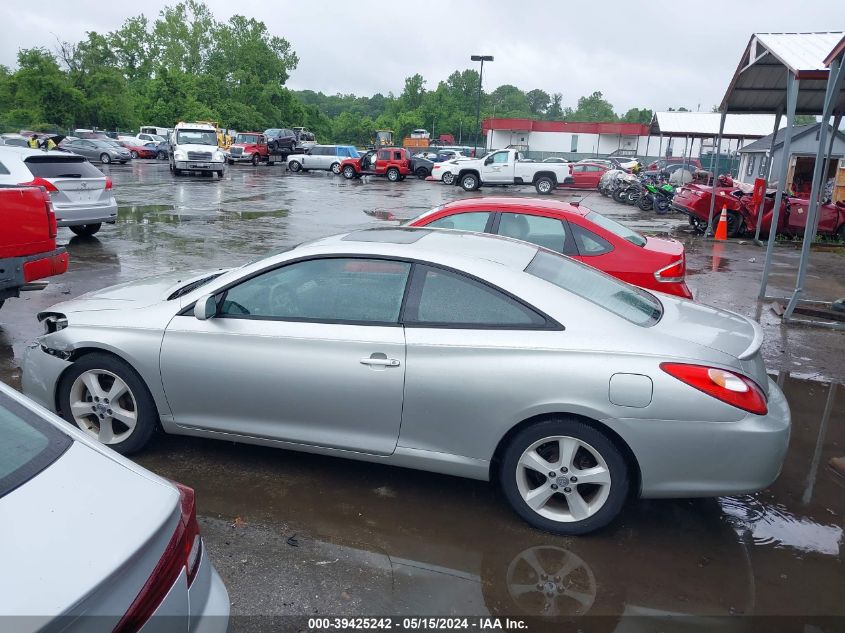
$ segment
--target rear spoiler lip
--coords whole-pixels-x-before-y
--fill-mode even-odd
[[[748,348],[738,356],[739,360],[748,360],[754,356],[761,348],[764,338],[763,330],[759,323],[746,317],[746,319],[753,328],[754,330],[754,336],[752,341]]]

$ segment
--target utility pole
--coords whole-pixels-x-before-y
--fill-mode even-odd
[[[492,62],[495,58],[491,55],[471,55],[471,61],[478,61],[481,63],[480,68],[479,82],[477,104],[477,114],[476,129],[474,149],[474,155],[477,155],[478,142],[481,131],[480,126],[480,105],[482,89],[483,75],[483,66],[485,61]]]

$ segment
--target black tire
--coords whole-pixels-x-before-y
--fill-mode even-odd
[[[268,155],[267,165],[269,166],[273,166],[275,165],[275,161],[271,160],[269,156]]]
[[[624,198],[625,192],[623,188],[618,188],[613,191],[612,196],[613,200],[619,203],[624,203]]]
[[[658,198],[654,206],[655,214],[662,215],[667,214],[670,210],[670,205],[669,201],[664,198]]]
[[[736,211],[727,211],[727,236],[731,238],[741,236],[744,231],[743,221],[741,216]]]
[[[273,140],[270,140],[268,144],[268,148],[271,152],[275,152],[279,149],[277,141]]]
[[[258,166],[260,162],[260,156],[256,153],[252,155],[251,162],[253,166]]]
[[[461,187],[466,191],[469,192],[477,190],[480,186],[478,177],[474,174],[466,174],[460,178],[460,183]]]
[[[223,178],[224,176],[224,171],[222,168],[221,170],[217,170],[216,172],[219,178]]]
[[[290,161],[288,165],[288,169],[292,172],[299,172],[302,168],[302,164],[297,161],[293,160],[295,161]]]
[[[91,224],[80,225],[72,226],[68,227],[73,233],[79,236],[88,237],[94,235],[101,229],[102,223],[93,223]]]
[[[0,300],[0,309],[2,308],[5,302],[5,300]]]
[[[158,151],[156,155],[157,160],[163,160],[168,158],[167,153],[163,151]]]
[[[845,223],[843,223],[838,229],[836,233],[836,238],[840,241],[845,242]]]
[[[138,159],[138,153],[135,151],[133,149],[130,153],[130,155],[132,159]]]
[[[107,445],[114,450],[126,455],[139,451],[148,443],[158,424],[158,415],[154,400],[143,380],[129,364],[113,355],[96,352],[84,356],[70,366],[61,377],[58,387],[58,404],[62,417],[74,426],[78,426],[70,412],[70,394],[74,381],[83,373],[92,370],[103,370],[115,375],[126,383],[136,406],[136,426],[129,436],[122,441]]]
[[[344,177],[348,180],[354,179],[357,175],[355,168],[350,165],[347,165],[343,167],[342,173]]]
[[[617,517],[627,499],[630,486],[629,466],[622,452],[605,433],[577,418],[568,415],[532,424],[518,432],[510,441],[505,449],[499,470],[499,481],[506,498],[518,515],[535,528],[561,535],[580,535],[600,529]],[[533,444],[544,439],[555,437],[570,437],[587,444],[598,453],[607,465],[610,478],[609,491],[604,502],[595,513],[583,519],[566,522],[556,520],[543,516],[528,506],[518,488],[517,477],[520,472],[519,461],[524,452]],[[569,477],[574,471],[569,471],[565,476],[562,471],[554,474],[556,482]],[[575,459],[581,459],[590,454],[584,449],[577,449]],[[565,499],[564,493],[556,492],[551,499],[558,503]],[[540,485],[547,479],[533,469],[530,474],[537,477]],[[583,484],[575,484],[574,488],[580,495]],[[595,492],[587,488],[583,494]]]
[[[419,167],[414,171],[415,175],[418,179],[423,180],[429,176],[431,172],[427,168],[423,167]]]
[[[454,184],[455,176],[455,175],[450,172],[445,172],[442,177],[442,182],[447,185],[451,185]]]
[[[111,159],[110,155],[106,153],[101,153],[100,158],[101,163],[105,164],[109,164],[112,162]]]
[[[538,194],[543,195],[550,195],[554,191],[555,185],[554,180],[547,176],[541,176],[534,181],[535,188]]]
[[[638,203],[639,208],[644,211],[648,211],[652,210],[653,206],[653,200],[651,194],[644,194],[640,196]]]
[[[174,168],[173,171],[174,175],[177,176],[182,176],[184,172],[183,170],[178,168]]]
[[[340,163],[335,162],[331,164],[330,169],[331,173],[335,174],[336,175],[340,174]]]
[[[397,182],[401,179],[401,175],[398,169],[394,168],[389,168],[386,173],[387,179],[391,182]]]

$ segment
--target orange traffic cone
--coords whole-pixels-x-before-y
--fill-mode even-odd
[[[726,206],[723,206],[715,233],[714,239],[718,241],[727,241],[727,213]]]

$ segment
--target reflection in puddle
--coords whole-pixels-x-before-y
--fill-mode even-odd
[[[514,558],[508,567],[506,580],[508,593],[513,601],[520,606],[522,612],[549,616],[570,615],[583,615],[589,612],[595,601],[598,588],[595,577],[589,565],[575,554],[561,547],[553,546],[536,546],[523,551]]]
[[[720,506],[738,533],[747,533],[756,545],[772,545],[776,547],[790,547],[803,552],[814,552],[838,557],[840,548],[843,543],[843,529],[835,525],[823,525],[805,517],[796,517],[782,505],[770,505],[760,501],[754,494],[740,497],[727,497],[719,499]]]

